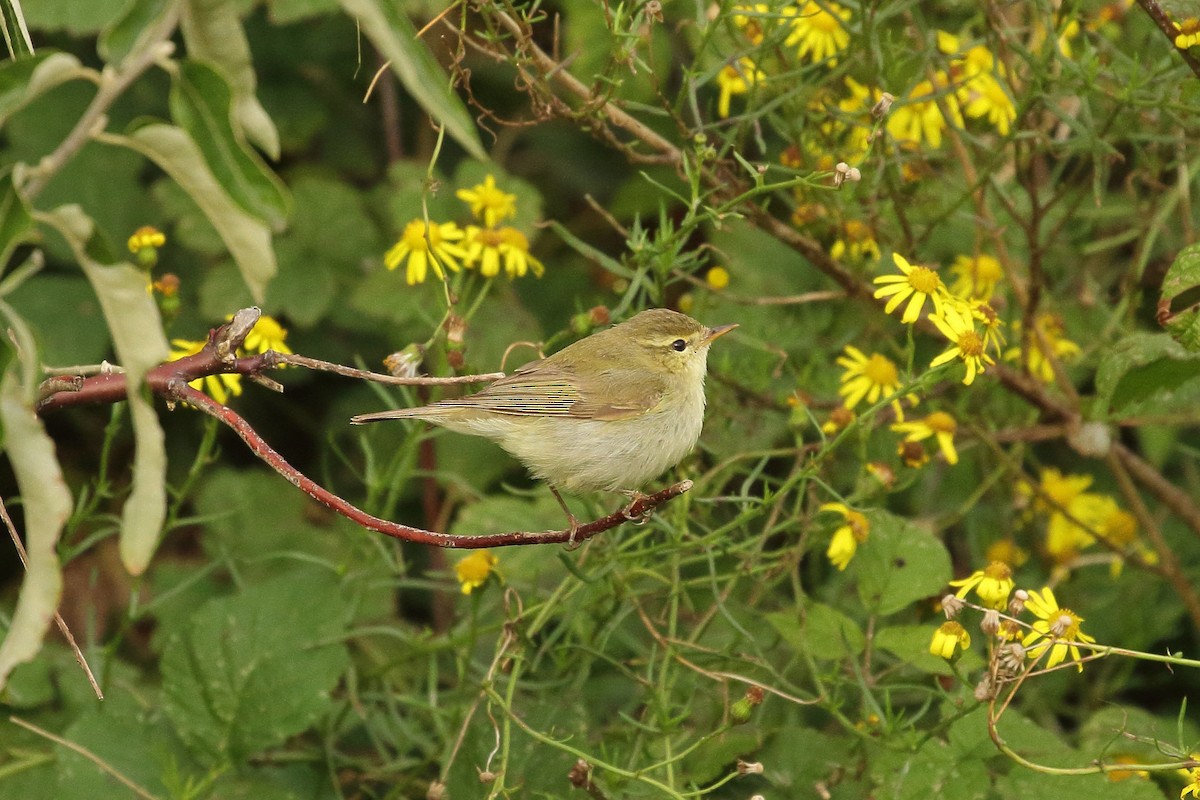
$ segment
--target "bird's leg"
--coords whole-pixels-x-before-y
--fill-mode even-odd
[[[649,496],[637,490],[623,490],[622,493],[629,497],[630,501],[622,510],[622,514],[627,520],[638,522],[644,522],[647,517],[646,513],[635,515],[632,512],[634,506]]]
[[[559,504],[566,514],[569,520],[569,533],[568,546],[572,548],[575,547],[574,537],[580,526],[579,520],[575,517],[558,491],[552,484],[548,484],[549,487]]]

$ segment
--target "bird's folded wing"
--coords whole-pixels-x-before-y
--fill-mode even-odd
[[[502,414],[546,416],[604,420],[616,420],[639,416],[656,406],[662,398],[663,388],[659,380],[638,380],[627,370],[606,370],[599,375],[580,379],[574,370],[534,362],[511,375],[495,382],[476,394],[457,400],[443,401],[435,405],[462,407]]]

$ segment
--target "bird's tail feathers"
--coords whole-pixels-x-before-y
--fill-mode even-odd
[[[404,408],[358,415],[351,418],[350,422],[355,425],[387,420],[409,418],[427,418],[435,415],[430,413],[428,406],[415,408]]]

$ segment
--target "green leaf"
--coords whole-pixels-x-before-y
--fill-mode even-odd
[[[478,136],[473,119],[460,98],[450,90],[448,77],[424,43],[418,39],[414,26],[402,10],[403,4],[373,0],[339,0],[346,13],[355,17],[364,32],[391,67],[409,93],[434,120],[445,125],[447,133],[474,158],[485,161],[488,157]]]
[[[127,263],[103,263],[95,257],[93,225],[78,207],[61,207],[43,216],[67,241],[93,287],[104,314],[119,361],[125,370],[129,387],[140,387],[146,371],[166,360],[169,351],[157,306],[147,288],[147,274]],[[153,407],[141,391],[130,391],[128,396],[135,439],[132,488],[123,508],[119,553],[127,569],[134,575],[141,574],[147,566],[157,545],[166,513],[166,460],[164,436]]]
[[[931,534],[905,520],[887,513],[875,511],[867,514],[871,524],[870,536],[860,548],[855,559],[859,578],[859,594],[865,606],[878,614],[892,614],[921,599],[942,593],[952,576],[950,558],[945,546]]]
[[[129,54],[137,49],[143,38],[151,34],[155,24],[166,12],[173,12],[174,3],[169,0],[134,0],[121,16],[105,26],[98,39],[98,51],[106,63],[114,65],[120,64]]]
[[[880,748],[870,762],[872,777],[878,789],[873,796],[893,798],[897,800],[925,800],[932,797],[952,797],[956,800],[982,800],[990,796],[991,780],[985,761],[960,759],[948,744],[930,737],[916,753],[906,750]]]
[[[24,539],[27,556],[26,571],[10,626],[0,646],[0,688],[16,665],[31,660],[39,650],[58,605],[62,586],[62,577],[56,550],[57,540],[72,509],[72,499],[56,457],[55,446],[33,409],[38,375],[38,355],[32,336],[24,322],[7,304],[0,302],[0,312],[19,345],[18,358],[12,361],[0,382],[0,420],[4,433],[4,447],[20,493],[25,521]]]
[[[788,611],[771,612],[766,615],[767,622],[778,632],[785,642],[799,652],[809,652],[814,658],[836,660],[861,653],[865,645],[865,638],[859,626],[852,619],[830,606],[815,602],[807,604],[801,617]]]
[[[217,70],[205,63],[190,59],[180,62],[169,97],[172,118],[192,136],[211,172],[228,194],[245,211],[267,222],[276,230],[281,230],[290,211],[290,201],[282,184],[270,169],[246,143],[232,121],[233,94],[226,80]]]
[[[104,704],[84,712],[64,732],[64,738],[78,745],[154,797],[171,797],[171,777],[180,784],[199,781],[203,778],[158,708],[139,710],[131,703],[119,704],[124,698],[106,700]],[[95,760],[60,744],[56,754],[58,784],[54,800],[92,800],[100,796],[115,798],[138,797],[108,772],[100,768]]]
[[[23,199],[16,190],[12,178],[12,172],[0,177],[0,269],[4,268],[16,247],[31,237],[33,226],[31,215]],[[0,291],[1,297],[13,288],[6,281]]]
[[[129,0],[56,0],[52,2],[30,2],[26,15],[30,29],[41,31],[61,30],[78,37],[94,35],[113,19],[119,16]]]
[[[1165,327],[1170,336],[1190,352],[1200,352],[1200,244],[1194,244],[1180,251],[1163,280],[1159,304],[1161,318],[1165,310],[1169,315]]]
[[[237,264],[244,280],[256,303],[262,302],[267,282],[275,275],[277,267],[268,226],[261,220],[242,210],[225,191],[209,169],[199,149],[187,132],[180,128],[163,124],[152,124],[140,128],[128,136],[104,135],[104,141],[133,149],[151,159],[182,187],[201,209],[220,235]]]
[[[1189,352],[1187,348],[1168,335],[1139,332],[1126,337],[1105,349],[1096,374],[1096,405],[1099,412],[1108,415],[1119,415],[1133,413],[1172,413],[1184,408],[1183,398],[1195,396],[1200,389],[1200,352]]]
[[[15,59],[32,55],[34,51],[21,5],[19,0],[0,0],[0,22],[3,26],[3,32],[9,57]]]
[[[218,67],[228,80],[233,92],[233,117],[248,139],[275,161],[280,156],[280,138],[275,124],[258,100],[256,94],[257,82],[248,41],[238,15],[242,5],[231,0],[187,0],[183,8],[181,28],[188,52],[192,58],[201,59]]]
[[[84,67],[74,55],[56,52],[44,52],[35,56],[0,64],[0,128],[4,127],[11,116],[39,96],[68,81],[83,78],[96,73]]]
[[[180,734],[194,752],[213,764],[238,763],[303,731],[328,712],[329,694],[350,662],[345,646],[335,639],[342,634],[347,612],[336,580],[328,572],[302,568],[277,579],[255,585],[252,592],[211,601],[193,615],[189,626],[169,639],[161,661],[166,710]]]

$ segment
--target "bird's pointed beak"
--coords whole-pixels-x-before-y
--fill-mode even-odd
[[[737,323],[718,326],[708,329],[708,333],[701,342],[701,345],[707,345],[732,330],[738,327]]]

